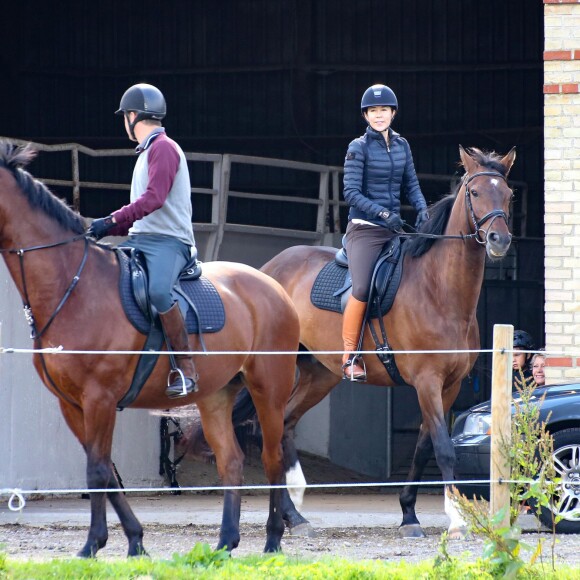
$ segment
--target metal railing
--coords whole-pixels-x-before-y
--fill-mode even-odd
[[[210,261],[217,260],[225,232],[237,232],[259,235],[281,236],[311,240],[315,244],[322,244],[327,233],[341,231],[340,208],[346,203],[340,200],[342,167],[270,158],[229,154],[219,154],[184,152],[189,163],[212,163],[212,182],[206,187],[191,187],[191,194],[212,195],[210,222],[194,222],[194,230],[209,234],[204,259]],[[317,205],[316,224],[313,231],[233,223],[228,220],[228,202],[229,198],[243,198],[255,200],[284,202],[306,206]],[[318,174],[318,197],[311,197],[256,193],[232,189],[231,177],[234,164],[277,168]],[[55,179],[48,177],[36,176],[48,185],[68,187],[72,189],[72,199],[74,210],[81,211],[81,190],[130,190],[129,184],[81,180],[79,154],[95,158],[127,157],[136,155],[134,149],[94,149],[75,143],[56,144],[50,145],[32,142],[31,144],[36,150],[46,152],[70,152],[71,170],[71,179]],[[419,173],[420,182],[432,181],[445,183],[451,191],[458,177]],[[525,218],[527,203],[527,183],[510,181],[510,185],[516,185],[522,196],[524,210],[520,220],[521,235],[525,235]],[[10,141],[18,145],[27,145],[28,141],[6,137],[0,139]],[[411,208],[403,205],[403,210]]]

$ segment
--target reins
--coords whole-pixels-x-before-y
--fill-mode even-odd
[[[36,246],[32,246],[27,248],[22,248],[18,249],[14,248],[2,249],[0,247],[0,253],[24,254],[24,253],[37,250],[46,249],[68,244],[83,238],[86,238],[87,234],[83,233],[84,234],[79,234],[71,238],[50,244]]]

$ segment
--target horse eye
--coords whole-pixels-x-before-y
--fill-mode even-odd
[[[475,189],[472,189],[471,192],[470,192],[473,197],[478,197],[478,195],[479,195]]]

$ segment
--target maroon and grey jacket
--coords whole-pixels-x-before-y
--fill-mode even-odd
[[[195,245],[192,226],[192,212],[190,179],[185,155],[177,143],[166,136],[164,128],[160,127],[154,129],[136,149],[139,156],[134,169],[131,186],[130,203],[112,214],[117,224],[110,232],[110,235],[143,234],[161,234],[175,237],[191,246]]]

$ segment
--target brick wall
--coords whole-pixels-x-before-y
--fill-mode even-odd
[[[580,378],[580,358],[573,355],[580,353],[580,90],[580,0],[544,0],[544,26],[545,30],[544,75],[545,213],[545,241],[546,347],[548,351],[563,351],[563,356],[548,357],[547,383]]]

